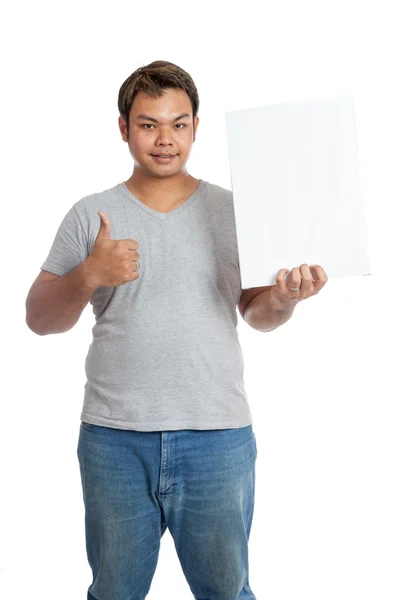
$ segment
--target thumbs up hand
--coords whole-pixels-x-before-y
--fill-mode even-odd
[[[88,272],[92,281],[96,287],[114,287],[122,285],[130,281],[134,281],[139,278],[139,273],[137,269],[141,266],[137,262],[140,256],[137,250],[139,243],[133,239],[115,240],[111,240],[110,229],[110,221],[108,216],[101,211],[97,211],[100,217],[100,228],[91,252],[87,260]]]

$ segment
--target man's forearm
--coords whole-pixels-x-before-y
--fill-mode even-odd
[[[253,298],[247,306],[244,316],[244,320],[253,328],[259,331],[266,332],[277,328],[289,320],[293,313],[296,303],[285,305],[281,304],[272,293],[272,288],[259,294]]]

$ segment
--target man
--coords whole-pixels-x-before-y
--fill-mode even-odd
[[[186,167],[199,124],[197,90],[189,74],[170,62],[156,61],[135,71],[122,85],[118,100],[120,133],[134,160],[132,177],[103,192],[92,194],[76,202],[62,221],[49,254],[27,298],[27,324],[39,335],[64,332],[74,326],[89,300],[97,320],[85,365],[87,377],[78,446],[85,512],[87,555],[93,574],[87,600],[143,600],[148,593],[158,560],[160,541],[167,527],[171,532],[182,568],[195,599],[254,600],[255,596],[249,585],[248,544],[254,508],[256,441],[243,381],[243,359],[237,333],[237,308],[250,327],[268,332],[289,320],[298,301],[318,292],[327,281],[323,268],[303,265],[287,274],[287,268],[279,271],[276,285],[241,290],[232,191],[191,176]]]

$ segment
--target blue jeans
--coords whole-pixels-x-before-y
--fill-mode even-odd
[[[82,423],[80,427],[77,453],[80,467],[85,513],[86,551],[94,579],[88,589],[87,600],[144,600],[149,591],[158,560],[161,539],[167,527],[171,533],[182,569],[194,597],[198,600],[257,600],[249,585],[248,542],[253,517],[257,447],[252,425],[240,428],[212,430],[139,431],[118,429]]]

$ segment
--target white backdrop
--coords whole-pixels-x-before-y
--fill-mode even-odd
[[[92,578],[85,551],[84,510],[78,461],[76,453],[85,380],[84,363],[95,319],[89,303],[75,328],[62,335],[36,336],[25,324],[25,299],[67,210],[81,197],[110,187],[132,175],[133,161],[118,129],[117,93],[122,83],[136,68],[157,59],[173,61],[192,74],[200,95],[199,128],[187,169],[193,176],[231,188],[224,114],[228,110],[341,94],[354,96],[359,150],[360,184],[366,210],[372,276],[330,280],[320,294],[299,304],[289,322],[270,333],[255,332],[239,317],[238,329],[245,362],[245,378],[258,446],[255,509],[250,540],[250,584],[258,600],[399,600],[400,594],[399,376],[399,194],[400,134],[398,73],[399,37],[394,2],[366,3],[356,0],[255,2],[241,4],[172,2],[47,2],[18,3],[2,9],[2,111],[2,272],[3,370],[1,396],[0,596],[5,599],[84,600]],[[148,598],[186,600],[192,597],[168,530],[162,539],[158,565]]]

